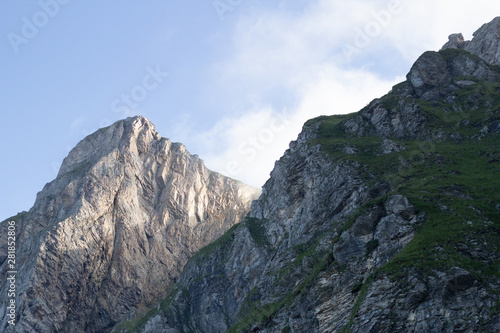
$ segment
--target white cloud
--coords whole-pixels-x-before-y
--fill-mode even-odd
[[[321,0],[311,4],[300,13],[285,11],[281,8],[272,12],[255,10],[241,18],[235,29],[233,40],[233,51],[230,56],[214,66],[211,83],[213,91],[224,90],[226,98],[244,100],[250,106],[245,110],[235,110],[233,117],[223,119],[210,129],[193,137],[204,146],[202,155],[210,168],[255,186],[263,185],[276,160],[283,154],[291,140],[295,139],[305,121],[316,116],[354,112],[360,109],[374,98],[382,96],[396,83],[402,81],[406,72],[387,77],[381,68],[392,64],[381,65],[377,62],[391,61],[385,59],[382,50],[399,51],[400,62],[409,70],[412,62],[427,49],[439,49],[446,41],[449,34],[462,27],[465,36],[469,37],[481,24],[493,19],[493,13],[500,13],[498,4],[486,0],[466,1],[411,1],[405,0],[355,1]],[[371,36],[355,56],[379,58],[370,66],[356,69],[345,55],[344,46],[355,45],[357,33],[371,29]],[[269,91],[283,91],[294,97],[288,102],[275,102],[281,98]],[[476,15],[472,20],[471,13]]]
[[[216,142],[220,145],[214,149],[207,149],[203,156],[207,166],[219,172],[254,186],[262,186],[267,179],[275,161],[281,156],[288,147],[290,141],[295,140],[304,122],[319,115],[342,114],[354,112],[360,109],[373,99],[386,93],[392,85],[402,80],[382,81],[370,72],[360,71],[343,71],[330,64],[321,64],[312,69],[311,80],[301,86],[297,92],[300,102],[289,110],[277,110],[270,107],[265,107],[255,110],[250,110],[238,117],[223,119],[208,131],[201,133],[196,136],[197,141],[206,143],[206,149],[212,143]]]

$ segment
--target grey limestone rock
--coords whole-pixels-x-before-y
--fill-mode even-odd
[[[465,41],[461,33],[449,35],[449,41],[441,48],[440,52],[426,52],[417,60],[408,74],[407,78],[414,88],[416,94],[428,100],[437,98],[438,94],[433,89],[437,87],[445,87],[452,84],[455,77],[474,77],[479,80],[495,81],[499,79],[498,70],[490,66],[500,64],[500,17],[497,17],[490,22],[485,24],[473,34],[473,39],[470,41]],[[475,81],[461,79],[456,81],[455,85],[462,87],[468,86],[475,83]],[[457,55],[450,56],[453,49]]]
[[[485,322],[492,327],[498,323],[490,316],[489,311],[485,311],[489,301],[488,291],[468,272],[460,268],[456,267],[444,272],[436,271],[426,278],[417,272],[412,272],[399,282],[382,276],[369,286],[366,298],[362,304],[354,325],[352,332],[369,332],[375,330],[388,332],[482,332],[480,322]]]
[[[448,42],[444,44],[441,50],[450,49],[448,48],[457,49],[463,49],[465,46],[465,41],[462,33],[454,33],[456,34],[451,34],[448,38]]]
[[[392,140],[388,139],[384,139],[381,144],[382,154],[389,154],[395,152],[399,152],[406,149],[405,147],[404,147],[400,144]]]
[[[473,54],[462,50],[451,50],[450,49],[440,52],[426,52],[415,62],[407,76],[407,78],[414,88],[417,96],[423,96],[424,99],[430,99],[435,98],[434,89],[438,87],[445,87],[452,84],[455,77],[473,77],[478,80],[493,81],[498,80],[499,76],[498,71],[485,61]],[[449,53],[456,53],[452,55]]]
[[[480,28],[473,34],[473,38],[470,42],[466,44],[465,49],[470,52],[477,55],[487,62],[496,65],[500,64],[500,17],[497,17],[490,22],[485,24]]]
[[[102,332],[108,330],[131,313],[164,296],[168,286],[176,281],[186,262],[197,250],[213,241],[241,219],[248,211],[257,190],[207,169],[199,158],[188,153],[185,147],[161,137],[150,122],[142,117],[133,117],[116,123],[85,138],[66,157],[56,178],[39,193],[33,207],[18,223],[18,244],[17,257],[18,273],[17,308],[18,319],[15,332]],[[6,331],[4,308],[2,308],[0,330]],[[2,284],[0,295],[6,297],[6,284]],[[5,280],[5,270],[3,265],[1,278]],[[4,222],[1,229],[5,233]]]
[[[471,41],[465,41],[463,36],[461,33],[451,34],[448,42],[444,44],[441,50],[452,49],[463,49],[478,56],[488,63],[496,65],[500,64],[500,17],[496,17],[490,22],[485,24],[475,32],[473,33],[473,37]]]

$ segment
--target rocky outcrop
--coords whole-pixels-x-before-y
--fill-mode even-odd
[[[473,34],[473,39],[470,41],[465,41],[461,33],[449,35],[449,41],[443,46],[441,50],[452,48],[453,49],[463,49],[479,57],[488,63],[496,65],[500,65],[500,17],[497,17],[490,22],[485,24]]]
[[[426,52],[417,60],[408,74],[407,78],[414,88],[417,95],[421,96],[425,99],[433,99],[436,93],[435,88],[445,89],[454,83],[454,78],[474,78],[475,80],[490,81],[495,81],[499,79],[499,75],[498,70],[494,69],[485,61],[465,51],[460,52],[456,51],[447,50],[440,52]]]
[[[301,332],[335,332],[347,324],[357,299],[357,292],[370,275],[383,266],[412,240],[416,229],[425,219],[425,214],[419,214],[407,198],[401,195],[392,195],[382,200],[391,189],[387,183],[376,183],[371,186],[363,179],[361,165],[339,164],[317,149],[311,149],[304,138],[310,136],[307,128],[275,166],[259,200],[254,202],[250,217],[208,253],[202,252],[187,264],[177,285],[177,292],[172,295],[164,311],[152,317],[143,332],[151,332],[166,328],[179,331],[214,332],[249,330],[264,332],[296,331]]]
[[[441,49],[441,51],[447,49],[464,49],[465,47],[469,42],[470,41],[465,41],[462,33],[457,33],[449,35],[447,44],[446,42]]]
[[[413,269],[396,279],[382,270],[384,266],[410,243],[427,218],[426,212],[419,212],[406,196],[399,194],[386,195],[391,192],[390,184],[374,182],[372,186],[362,175],[362,165],[337,162],[316,148],[311,149],[304,138],[312,136],[307,128],[276,165],[259,201],[254,202],[250,216],[244,223],[189,262],[181,276],[174,293],[162,305],[162,311],[154,312],[142,332],[237,332],[242,331],[265,332],[340,332],[344,330],[355,332],[425,332],[437,329],[443,332],[452,332],[462,329],[466,332],[481,332],[484,327],[495,328],[500,322],[489,315],[498,299],[490,293],[487,285],[465,269],[455,267],[445,270],[435,269],[429,275]],[[500,259],[490,251],[487,257]]]
[[[365,300],[361,304],[352,332],[358,333],[375,331],[396,332],[482,332],[486,331],[497,332],[500,326],[500,320],[492,318],[490,310],[494,305],[488,291],[476,277],[469,272],[456,266],[445,272],[437,270],[426,276],[416,272],[412,272],[402,281],[395,281],[385,277],[381,277],[374,281],[367,290]]]
[[[186,262],[196,251],[218,238],[248,212],[251,201],[257,191],[241,183],[208,170],[197,156],[189,154],[184,146],[161,137],[150,122],[142,117],[133,117],[116,123],[85,138],[66,157],[56,179],[43,188],[30,211],[14,218],[17,222],[17,268],[17,323],[14,330],[3,320],[0,330],[7,332],[105,332],[131,313],[164,296],[168,287],[176,281]],[[1,279],[5,281],[6,261],[3,255]],[[0,239],[4,239],[7,223],[2,223]],[[1,297],[6,300],[6,284],[2,284]],[[5,321],[5,307],[1,307],[0,316]]]
[[[457,89],[472,85],[479,80],[494,82],[500,79],[499,69],[496,65],[500,64],[500,16],[491,22],[484,25],[474,33],[474,38],[470,41],[464,41],[462,33],[450,35],[448,41],[439,52],[426,52],[415,62],[407,76],[407,80],[411,83],[417,96],[421,97],[426,100],[433,100],[450,93]]]

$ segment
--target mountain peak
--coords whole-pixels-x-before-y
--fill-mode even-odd
[[[107,127],[100,129],[81,140],[70,152],[63,162],[60,169],[58,176],[59,177],[80,167],[86,163],[91,163],[97,159],[108,154],[116,149],[129,149],[138,154],[148,151],[149,147],[153,142],[162,139],[156,130],[154,125],[146,118],[142,116],[135,116],[118,121]]]
[[[138,116],[119,121],[88,136],[79,142],[64,160],[57,178],[43,188],[29,212],[12,218],[16,223],[19,248],[16,260],[19,264],[19,319],[15,331],[34,331],[55,332],[101,332],[125,317],[136,307],[140,308],[165,295],[166,290],[178,277],[186,261],[197,251],[216,239],[245,216],[258,190],[209,170],[198,157],[189,153],[182,144],[162,138],[148,119]],[[0,268],[6,262],[7,252],[1,240],[6,240],[7,222],[0,225]],[[0,321],[0,331],[5,331],[7,321]],[[0,294],[6,298],[6,289],[0,286]]]

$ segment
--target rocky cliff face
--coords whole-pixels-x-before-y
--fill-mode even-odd
[[[439,52],[427,52],[417,60],[404,82],[394,87],[391,92],[354,114],[317,118],[307,122],[298,138],[278,161],[258,200],[253,203],[250,214],[222,237],[199,252],[189,261],[170,294],[146,314],[115,328],[116,332],[132,331],[169,333],[187,332],[500,332],[500,197],[498,193],[500,164],[500,74],[498,53],[499,17],[476,32],[473,40],[464,45],[463,39]]]
[[[150,122],[142,117],[134,117],[116,123],[85,138],[72,150],[64,161],[56,179],[44,187],[31,210],[10,219],[17,222],[17,325],[8,327],[5,306],[0,308],[0,332],[104,332],[135,311],[166,295],[169,286],[176,281],[186,262],[197,250],[215,240],[246,215],[256,190],[207,169],[199,158],[188,153],[183,145],[161,138]],[[6,245],[2,244],[0,253],[1,279],[6,282]],[[5,242],[7,229],[6,223],[1,224],[0,239]],[[3,300],[7,299],[7,284],[2,283],[0,294]]]
[[[442,50],[450,48],[457,49],[463,49],[478,56],[490,64],[499,65],[500,63],[500,17],[497,17],[490,22],[484,25],[473,34],[473,39],[470,41],[465,41],[463,35],[460,33],[453,34],[449,36],[449,41],[443,46]]]

